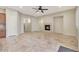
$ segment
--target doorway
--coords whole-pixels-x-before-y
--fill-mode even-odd
[[[24,26],[24,32],[31,32],[31,23],[25,23]]]
[[[31,32],[31,19],[29,18],[24,20],[25,21],[24,24],[24,32]]]

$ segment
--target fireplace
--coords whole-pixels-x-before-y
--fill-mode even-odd
[[[50,31],[50,25],[45,25],[45,30]]]

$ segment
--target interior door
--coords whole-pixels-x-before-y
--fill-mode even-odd
[[[58,33],[62,33],[63,31],[63,16],[56,16],[58,17],[54,17],[54,32]]]
[[[6,19],[5,14],[1,13],[0,14],[0,38],[5,37],[6,37]]]

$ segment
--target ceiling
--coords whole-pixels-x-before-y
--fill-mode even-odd
[[[44,6],[41,8],[45,8],[49,10],[43,12],[45,13],[43,15],[41,12],[37,13],[34,13],[37,11],[32,8],[38,8],[38,6],[6,6],[4,7],[1,8],[8,8],[13,9],[19,11],[19,12],[24,14],[33,16],[38,17],[39,16],[52,14],[57,12],[66,11],[64,10],[74,9],[76,7],[74,6]]]

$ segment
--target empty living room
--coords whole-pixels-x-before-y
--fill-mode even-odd
[[[62,7],[58,6],[0,6],[0,52],[78,52],[79,50],[79,7],[77,6],[60,6]]]

